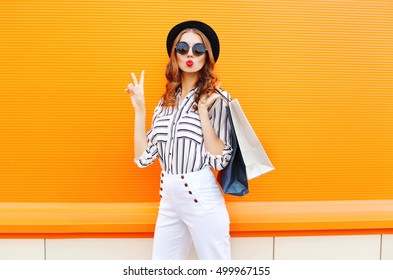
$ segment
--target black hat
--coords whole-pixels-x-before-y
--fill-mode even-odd
[[[168,56],[170,56],[172,47],[175,39],[182,30],[189,28],[193,28],[197,29],[203,33],[208,39],[211,45],[213,53],[214,59],[216,62],[218,59],[220,50],[220,46],[218,37],[214,30],[208,25],[202,22],[198,21],[187,21],[178,24],[172,28],[168,34],[166,43],[167,47]]]

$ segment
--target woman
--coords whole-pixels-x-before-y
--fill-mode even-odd
[[[160,203],[154,236],[153,249],[153,259],[186,259],[193,242],[199,259],[230,259],[229,226],[229,218],[224,199],[211,168],[218,170],[225,168],[231,157],[230,128],[226,104],[215,91],[219,89],[218,79],[213,70],[219,55],[219,40],[214,30],[206,24],[198,21],[187,21],[179,24],[172,28],[167,37],[167,49],[169,60],[166,70],[166,91],[155,109],[151,129],[146,133],[145,126],[144,73],[143,71],[139,82],[132,72],[133,83],[129,84],[126,90],[130,95],[135,112],[134,147],[136,164],[140,167],[148,167],[158,156],[162,169],[160,176]],[[220,90],[223,95],[229,98],[226,92]]]

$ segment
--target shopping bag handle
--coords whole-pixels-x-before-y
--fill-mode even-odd
[[[230,103],[230,101],[227,97],[223,95],[221,91],[220,91],[216,88],[215,87],[215,91],[220,94],[223,99],[228,103]]]

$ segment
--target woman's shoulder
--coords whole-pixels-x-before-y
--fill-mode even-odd
[[[156,108],[161,107],[162,107],[162,106],[164,102],[164,98],[162,97],[161,97],[158,102]]]
[[[162,97],[159,101],[155,109],[154,110],[154,114],[157,116],[164,116],[169,115],[173,113],[173,107],[168,106],[164,106],[164,98]]]

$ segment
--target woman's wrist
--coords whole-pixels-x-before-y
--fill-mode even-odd
[[[146,108],[145,106],[141,106],[139,107],[134,107],[135,113],[138,114],[146,114]]]
[[[200,115],[208,115],[208,111],[207,107],[203,106],[198,106],[198,111]]]

